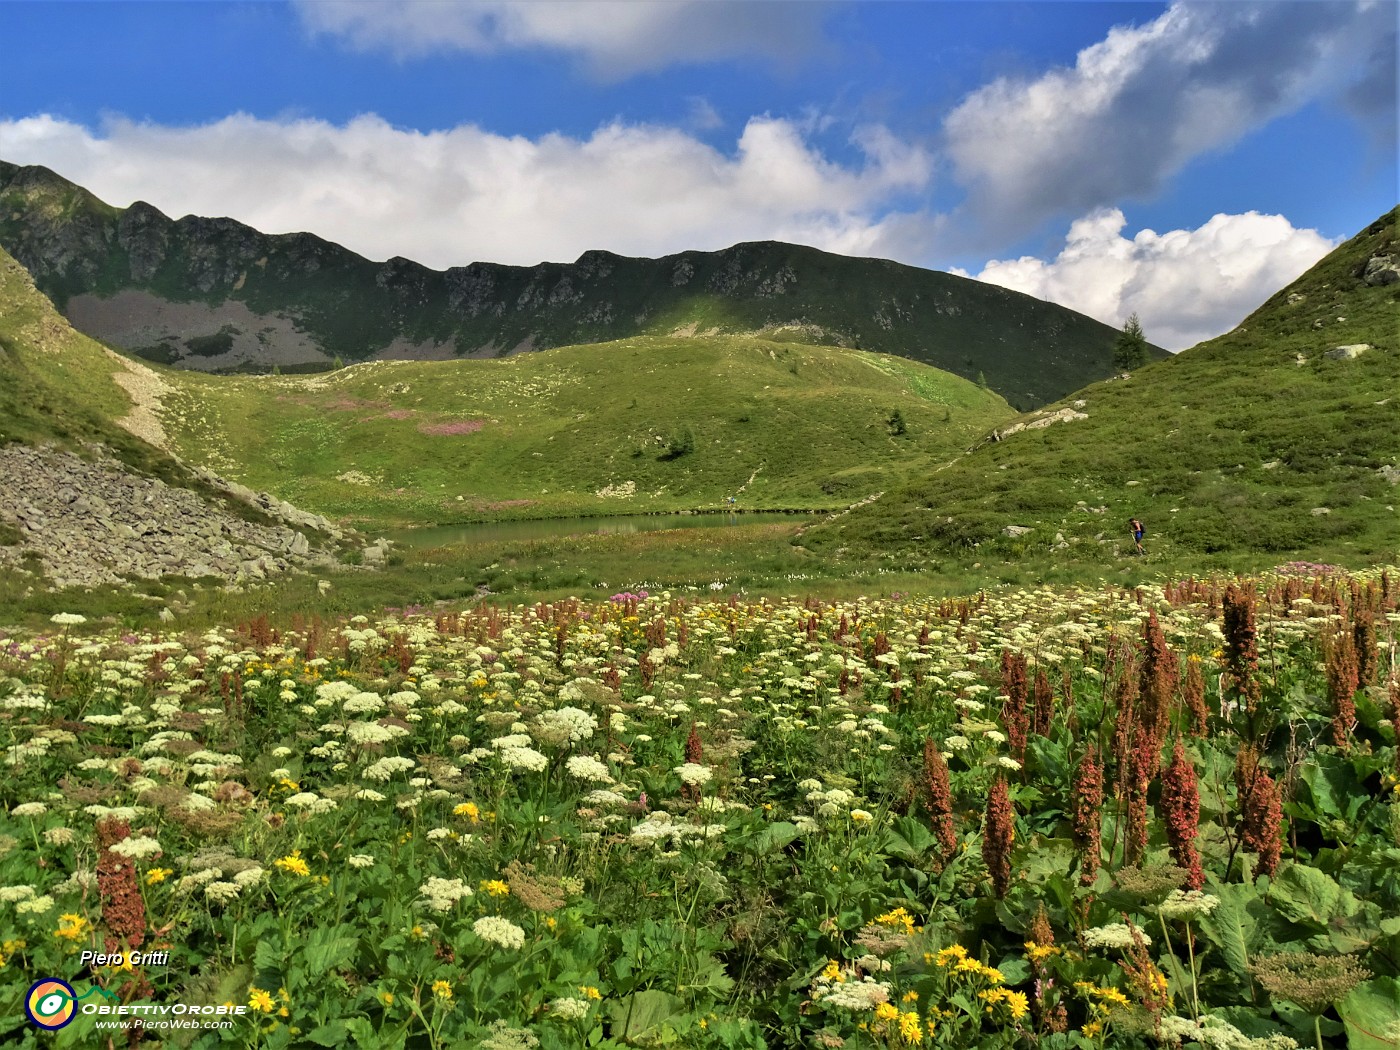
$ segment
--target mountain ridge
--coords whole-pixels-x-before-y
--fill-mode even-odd
[[[573,263],[544,262],[528,267],[479,261],[439,272],[398,255],[378,264],[310,233],[264,234],[234,219],[188,216],[172,220],[144,201],[116,209],[49,169],[0,162],[0,242],[34,275],[37,285],[87,334],[162,363],[212,370],[325,367],[335,361],[496,356],[552,346],[605,342],[631,336],[753,333],[897,354],[982,382],[1022,410],[1037,406],[1110,374],[1115,329],[1059,305],[966,278],[880,259],[851,258],[778,241],[748,241],[714,252],[686,251],[650,260],[590,248]]]

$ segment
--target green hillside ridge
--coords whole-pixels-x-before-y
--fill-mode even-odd
[[[138,470],[173,480],[184,476],[175,460],[115,422],[132,412],[133,400],[116,378],[128,369],[122,359],[70,327],[35,287],[29,273],[0,248],[0,444],[50,445],[86,455],[94,445],[104,445],[117,459]]]
[[[309,234],[266,235],[231,219],[186,217],[173,221],[145,202],[116,209],[45,168],[0,163],[0,242],[34,274],[37,285],[90,334],[159,362],[206,370],[328,367],[332,359],[494,357],[528,349],[613,341],[643,335],[751,333],[782,340],[854,347],[921,361],[986,384],[1020,409],[1029,409],[1110,374],[1115,329],[1065,308],[989,284],[883,260],[844,257],[801,246],[772,242],[744,243],[719,252],[685,252],[659,259],[628,258],[601,251],[588,251],[574,263],[543,263],[531,267],[478,263],[438,272],[399,257],[378,264]],[[113,310],[111,296],[127,296]]]
[[[162,417],[180,456],[326,515],[377,528],[503,518],[722,509],[731,495],[741,510],[843,507],[933,469],[962,452],[979,434],[1016,414],[999,396],[963,379],[905,359],[859,351],[735,336],[703,338],[645,337],[486,361],[365,363],[322,376],[210,376],[192,372],[166,373],[172,387]]]
[[[1382,217],[1261,306],[1234,331],[1119,379],[1096,383],[1027,420],[1069,407],[1088,416],[992,440],[957,462],[838,520],[808,529],[800,543],[823,556],[879,558],[911,569],[950,558],[992,564],[1040,557],[1055,565],[1102,565],[1132,551],[1126,523],[1133,515],[1146,522],[1149,564],[1242,554],[1353,563],[1396,557],[1400,543],[1400,283],[1367,283],[1366,272],[1400,257],[1396,210]],[[1328,354],[1330,348],[1369,343],[1354,360]],[[1028,534],[1007,536],[1007,526],[1029,527]]]

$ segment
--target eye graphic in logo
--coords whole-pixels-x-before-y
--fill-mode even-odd
[[[58,1030],[69,1024],[76,1014],[76,994],[71,985],[61,979],[45,978],[33,984],[26,995],[25,1006],[27,1017],[35,1025],[46,1030]]]

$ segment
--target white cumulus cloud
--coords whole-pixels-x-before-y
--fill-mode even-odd
[[[577,55],[598,76],[618,78],[675,64],[758,56],[787,63],[816,43],[830,4],[815,2],[746,2],[742,0],[423,0],[300,0],[297,6],[304,25],[314,32],[338,37],[359,50],[384,50],[403,58],[453,50],[479,54],[519,49],[543,49]]]
[[[1312,229],[1297,229],[1283,216],[1256,213],[1218,214],[1195,230],[1181,229],[1160,233],[1144,229],[1130,239],[1122,235],[1127,219],[1118,208],[1092,212],[1071,225],[1063,250],[1049,262],[1035,257],[990,261],[975,278],[1062,304],[1116,327],[1136,311],[1150,341],[1169,350],[1180,350],[1229,330],[1280,288],[1297,278],[1336,245]]]
[[[1387,109],[1394,123],[1395,5],[1377,0],[1354,0],[1344,3],[1177,3],[1145,26],[1116,26],[1102,41],[1080,51],[1073,67],[1053,69],[1036,78],[999,78],[971,93],[944,121],[947,149],[960,182],[969,187],[971,206],[982,225],[1003,232],[1030,227],[1051,216],[1068,216],[1156,193],[1195,157],[1231,146],[1252,130],[1317,98],[1376,94],[1373,82],[1391,85]],[[1380,49],[1382,61],[1356,61]]]
[[[340,125],[318,120],[272,121],[239,114],[199,126],[175,127],[112,118],[99,130],[45,115],[0,122],[0,156],[15,163],[45,165],[119,207],[141,199],[172,215],[230,216],[266,232],[310,231],[376,260],[399,255],[439,268],[480,260],[522,264],[572,260],[589,248],[650,257],[688,249],[716,250],[741,240],[780,239],[851,254],[906,254],[927,220],[915,213],[887,213],[891,200],[927,188],[934,164],[925,151],[878,127],[858,128],[852,140],[862,159],[853,165],[834,162],[813,145],[800,123],[767,116],[750,118],[730,151],[721,151],[674,127],[609,123],[585,139],[550,133],[537,139],[500,135],[469,124],[436,132],[404,131],[370,114]]]

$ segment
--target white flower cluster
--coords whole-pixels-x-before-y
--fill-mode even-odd
[[[890,1001],[890,985],[868,976],[859,981],[834,982],[820,976],[812,987],[812,998],[827,1006],[853,1011],[871,1011],[881,1004]]]
[[[713,775],[713,771],[710,767],[691,762],[687,762],[673,769],[685,785],[696,786],[702,785],[710,781]]]
[[[547,1008],[550,1015],[566,1021],[578,1020],[586,1016],[590,1008],[589,1001],[578,998],[560,998],[552,1001]]]
[[[567,761],[566,768],[569,774],[577,779],[592,783],[611,784],[615,782],[609,771],[607,765],[594,756],[574,756]]]
[[[501,758],[508,765],[515,769],[519,769],[531,772],[540,772],[548,767],[548,759],[544,754],[529,747],[508,747],[501,750]]]
[[[360,869],[371,867],[375,863],[375,859],[373,855],[365,854],[353,854],[347,858],[347,865],[353,868]]]
[[[413,759],[399,756],[389,756],[379,760],[364,769],[363,776],[368,779],[386,783],[397,772],[402,772],[415,767],[416,763]]]
[[[459,900],[473,896],[473,891],[461,879],[445,879],[431,876],[420,888],[420,893],[431,910],[438,912],[446,912],[451,910]]]
[[[518,950],[523,946],[525,938],[524,930],[508,920],[497,916],[484,916],[473,923],[473,932],[482,939],[508,949]]]
[[[1091,948],[1125,949],[1134,943],[1133,936],[1129,926],[1123,923],[1112,923],[1085,931],[1084,938],[1086,945]],[[1148,946],[1152,943],[1147,934],[1139,930],[1138,935],[1144,945]]]
[[[1169,919],[1192,918],[1210,914],[1221,903],[1220,898],[1197,890],[1184,891],[1178,889],[1172,891],[1159,908],[1162,916]]]
[[[592,736],[598,725],[597,719],[587,712],[575,707],[568,706],[562,708],[542,711],[538,717],[540,724],[546,728],[566,734],[570,743],[577,743]]]
[[[27,802],[14,806],[11,810],[11,815],[18,817],[28,817],[30,818],[42,816],[47,812],[47,806],[41,802]]]
[[[112,852],[133,859],[140,859],[156,855],[163,852],[162,848],[157,839],[145,836],[131,837],[117,841],[107,848]]]

